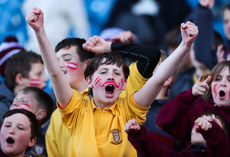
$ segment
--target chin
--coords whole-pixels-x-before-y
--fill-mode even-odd
[[[217,105],[217,106],[221,108],[230,107],[230,104],[221,104]]]

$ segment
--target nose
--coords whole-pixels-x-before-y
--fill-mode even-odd
[[[109,73],[108,81],[109,80],[114,80],[114,76],[113,73]]]
[[[225,79],[224,78],[221,82],[220,86],[225,87],[226,87],[227,83],[227,80]]]
[[[14,100],[13,103],[10,108],[11,109],[19,108],[20,105],[19,100]]]
[[[9,131],[9,135],[10,134],[14,135],[15,133],[15,127],[12,126]]]

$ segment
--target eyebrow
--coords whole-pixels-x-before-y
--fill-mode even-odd
[[[60,57],[71,56],[71,54],[70,54],[64,54]]]

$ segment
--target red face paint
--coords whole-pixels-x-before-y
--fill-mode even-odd
[[[40,87],[41,86],[41,82],[40,79],[30,79],[30,85],[33,86]]]
[[[21,107],[21,109],[28,110],[29,111],[31,107],[29,104],[25,103],[23,103]]]
[[[116,88],[119,88],[120,84],[116,84],[116,82],[114,81],[106,81],[103,85],[99,85],[102,87],[106,85],[107,84],[114,84]]]
[[[67,62],[67,68],[74,70],[76,70],[78,66],[76,63],[71,62]]]
[[[94,82],[96,86],[101,79],[100,76],[98,76],[94,81]]]
[[[216,91],[217,84],[214,84],[213,89],[214,93],[214,97],[216,100],[217,94],[217,89]]]

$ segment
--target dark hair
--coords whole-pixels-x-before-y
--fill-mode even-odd
[[[92,78],[91,77],[99,67],[100,65],[104,65],[104,64],[108,65],[115,64],[119,67],[122,66],[122,68],[124,75],[125,79],[127,79],[130,73],[129,68],[123,57],[119,53],[115,52],[111,52],[109,53],[97,54],[96,56],[89,61],[84,71],[84,75],[86,79],[88,77]],[[88,95],[91,96],[92,96],[92,89],[89,89],[89,91]]]
[[[33,140],[31,139],[35,137],[37,138],[39,137],[40,131],[40,125],[36,117],[32,112],[22,109],[12,109],[14,110],[10,110],[5,113],[3,117],[3,121],[4,123],[4,119],[18,113],[20,113],[24,115],[29,119],[30,123],[31,131],[31,135],[30,139]]]
[[[92,76],[99,67],[101,65],[108,65],[115,64],[119,67],[122,66],[122,68],[124,75],[125,79],[127,79],[129,75],[129,68],[123,57],[119,53],[115,52],[111,52],[109,53],[98,54],[93,58],[91,60],[87,65],[84,71],[84,74],[85,78],[90,77]]]
[[[224,10],[227,10],[225,9],[230,10],[230,3],[229,3],[225,5]]]
[[[40,55],[35,53],[36,52],[28,51],[22,51],[22,52],[12,55],[7,61],[5,69],[5,79],[7,84],[12,91],[15,88],[16,84],[15,79],[17,74],[20,73],[23,77],[28,78],[33,64],[35,63],[39,63],[43,64],[43,63],[42,59]]]
[[[206,116],[210,116],[214,115],[221,123],[223,128],[222,128],[226,134],[229,139],[229,134],[230,136],[229,132],[230,130],[229,129],[229,125],[224,117],[220,114],[218,112],[210,111],[211,112],[206,112],[200,115],[199,117],[201,117],[205,115]]]
[[[221,72],[226,68],[227,68],[229,69],[229,73],[230,71],[230,61],[224,61],[217,63],[213,68],[210,74],[211,76],[211,80],[209,84],[210,85],[212,81],[216,80],[216,79]],[[211,85],[210,87],[205,93],[203,96],[204,99],[207,100],[212,99],[210,100],[214,99],[212,97],[211,90],[212,92]]]
[[[54,109],[53,103],[54,105],[54,103],[50,95],[49,95],[44,91],[41,89],[37,87],[32,86],[28,86],[28,87],[23,88],[21,91],[25,94],[31,93],[34,97],[35,98],[38,105],[38,108],[41,108],[45,110],[46,111],[46,115],[41,121],[40,119],[40,123],[41,125],[45,123],[50,117]]]
[[[78,54],[79,58],[80,61],[82,62],[88,59],[90,59],[94,57],[95,55],[94,53],[84,50],[82,46],[86,41],[86,40],[79,38],[67,38],[65,39],[64,39],[60,42],[59,42],[55,48],[56,53],[57,52],[61,49],[68,49],[72,47],[72,46],[76,46],[76,53]]]

